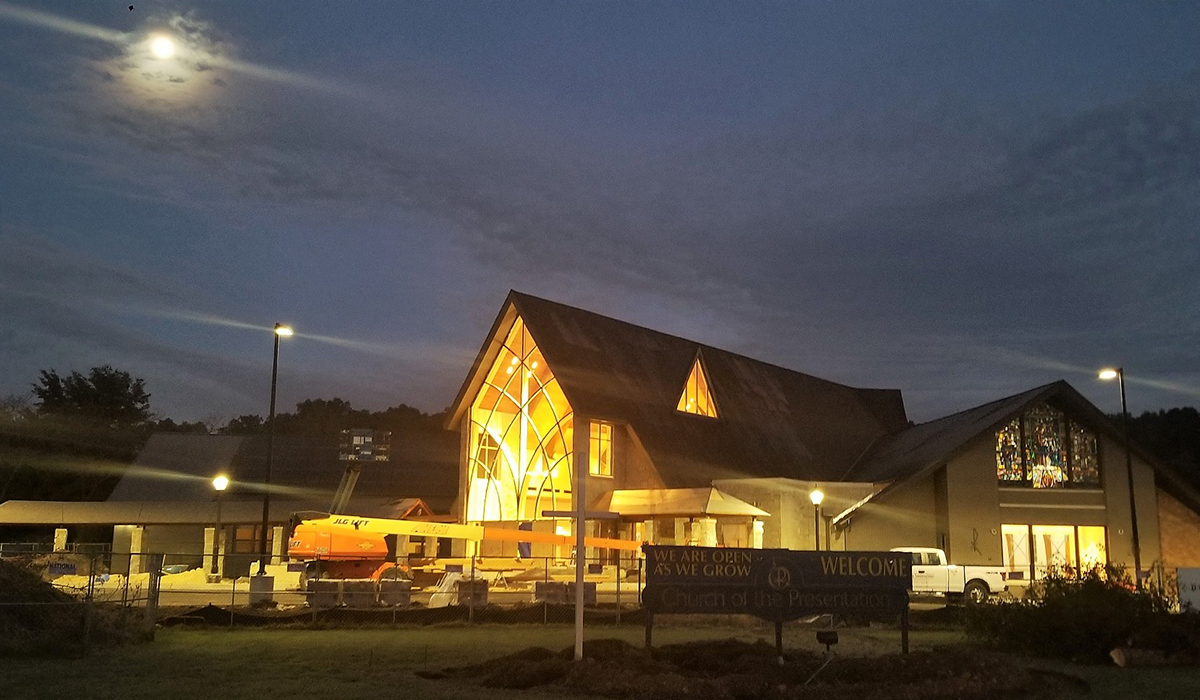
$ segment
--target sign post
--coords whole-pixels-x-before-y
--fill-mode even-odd
[[[782,623],[809,615],[829,613],[901,616],[902,651],[908,653],[908,591],[911,587],[911,556],[901,552],[805,552],[788,550],[645,545],[647,570],[643,601],[647,616],[646,643],[650,646],[653,617],[658,614],[749,614],[775,623],[776,648],[782,660]]]

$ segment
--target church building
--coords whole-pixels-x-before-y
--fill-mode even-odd
[[[909,422],[900,390],[850,387],[692,341],[515,291],[504,303],[450,411],[448,426],[461,435],[456,514],[463,521],[570,534],[576,469],[584,470],[588,535],[611,536],[663,544],[804,549],[884,550],[900,546],[943,547],[953,563],[1002,565],[1014,579],[1038,577],[1053,567],[1076,568],[1108,563],[1132,565],[1136,545],[1142,566],[1200,566],[1200,552],[1187,544],[1200,534],[1200,494],[1135,446],[1127,447],[1111,420],[1063,380],[920,425]],[[516,543],[482,543],[481,554],[571,557],[571,552],[547,545],[520,552]]]

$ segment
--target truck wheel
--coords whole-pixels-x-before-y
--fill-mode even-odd
[[[305,563],[299,578],[299,590],[303,591],[307,591],[309,582],[319,578],[323,572],[319,562],[311,561]]]
[[[391,565],[379,573],[379,581],[394,580],[411,580],[412,577],[410,572],[399,566]]]
[[[963,597],[967,605],[972,606],[981,605],[987,601],[990,593],[988,587],[984,582],[977,580],[972,580],[964,586]]]

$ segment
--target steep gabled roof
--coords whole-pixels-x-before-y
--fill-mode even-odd
[[[1061,380],[932,421],[914,426],[880,439],[843,475],[842,480],[887,483],[886,487],[837,517],[834,524],[840,524],[860,508],[866,507],[902,484],[930,473],[944,464],[982,435],[994,432],[1035,405],[1046,401],[1065,411],[1072,418],[1124,445],[1124,436],[1111,420],[1066,382]],[[1157,483],[1200,513],[1200,495],[1173,472],[1137,445],[1131,445],[1130,449],[1155,470]]]
[[[630,425],[653,461],[667,488],[708,486],[716,478],[775,477],[830,480],[840,475],[875,439],[908,425],[899,391],[853,388],[584,310],[516,292],[511,292],[451,411],[451,424],[460,422],[509,325],[520,314],[574,410],[585,415]],[[678,400],[698,351],[702,353],[710,387],[718,402],[720,417],[715,419],[677,412]]]
[[[1029,406],[1044,400],[1060,385],[1066,386],[1064,381],[1040,387],[909,428],[881,439],[841,476],[843,481],[890,482],[916,475],[928,467],[942,464],[966,444],[984,432],[997,429]]]

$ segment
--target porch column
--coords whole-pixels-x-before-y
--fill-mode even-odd
[[[269,563],[277,565],[282,563],[282,556],[286,551],[284,537],[284,528],[281,526],[275,526],[272,530],[272,555]]]
[[[207,573],[212,571],[214,544],[214,539],[216,535],[215,527],[206,527],[204,530],[204,536],[202,570]]]
[[[696,519],[693,528],[697,545],[707,547],[715,547],[717,543],[716,519],[711,517],[705,517]]]

